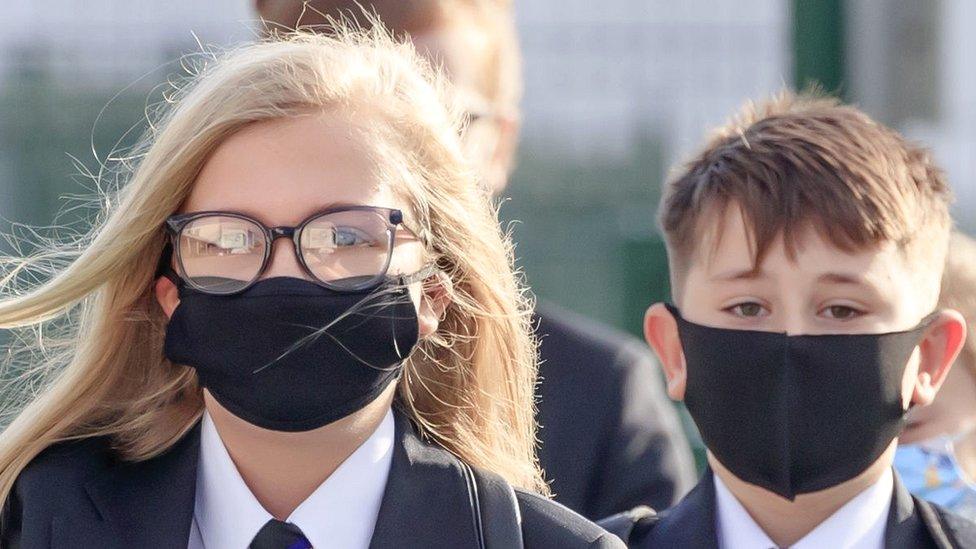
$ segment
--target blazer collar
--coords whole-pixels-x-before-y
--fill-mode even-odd
[[[55,548],[60,538],[64,547],[94,546],[105,547],[134,547],[185,548],[188,543],[194,505],[196,474],[199,451],[200,426],[198,422],[181,440],[160,456],[140,462],[115,462],[85,485],[86,489],[103,522],[85,525],[72,524],[61,529],[56,519],[54,526]]]
[[[160,456],[139,463],[115,462],[85,485],[89,496],[103,521],[92,524],[77,524],[56,519],[53,525],[54,547],[123,547],[186,548],[192,521],[200,443],[200,426],[199,422],[176,445]],[[410,421],[403,413],[395,411],[395,443],[391,467],[370,549],[446,547],[474,547],[477,543],[471,504],[459,460],[444,449],[428,444],[420,439]]]
[[[716,500],[713,473],[710,468],[707,468],[695,488],[690,492],[675,506],[662,513],[660,518],[651,531],[649,538],[650,543],[643,543],[641,547],[651,548],[656,547],[694,547],[704,549],[718,548],[718,538],[716,530]]]
[[[396,441],[389,478],[382,502],[370,549],[417,549],[433,547],[478,547],[471,503],[459,460],[447,451],[422,441],[405,414],[395,410]]]
[[[709,467],[705,472],[701,480],[693,490],[674,507],[662,514],[660,520],[653,529],[650,538],[661,543],[644,544],[645,547],[654,547],[665,541],[676,547],[718,548],[718,540],[715,524],[716,505],[713,473]],[[894,488],[885,535],[885,547],[891,549],[926,547],[931,542],[932,538],[923,518],[917,511],[912,497],[895,472],[894,481]]]
[[[936,547],[940,549],[952,549],[954,545],[947,534],[947,529],[953,530],[948,521],[944,521],[937,516],[932,505],[916,505],[916,498],[911,495],[895,472],[895,483],[893,499],[886,532],[885,544],[886,548],[903,548]],[[962,532],[953,532],[962,540],[968,540],[976,537],[973,530],[969,530],[969,537]],[[965,520],[958,522],[972,528],[972,524]],[[970,546],[969,541],[963,541],[960,546]]]

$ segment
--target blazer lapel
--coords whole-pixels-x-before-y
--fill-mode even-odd
[[[116,462],[94,477],[85,487],[103,522],[87,525],[83,528],[56,519],[53,525],[52,538],[54,547],[143,547],[185,549],[188,543],[194,503],[199,444],[200,427],[198,423],[175,445],[160,456],[141,462]]]
[[[928,547],[951,548],[943,533],[938,537],[933,535],[927,522],[933,520],[932,526],[941,534],[941,525],[936,517],[926,516],[922,511],[926,511],[916,505],[914,499],[902,483],[898,474],[894,471],[894,491],[885,534],[885,548],[890,549],[915,549]]]
[[[644,548],[667,547],[693,547],[697,549],[713,549],[718,547],[718,538],[716,528],[716,505],[713,472],[708,467],[694,489],[675,506],[662,513],[661,517],[651,531],[651,535],[639,546]]]
[[[444,449],[427,444],[419,438],[408,418],[396,411],[395,443],[391,469],[370,547],[372,549],[425,549],[431,547],[449,547],[461,549],[478,546],[471,504],[459,460]]]

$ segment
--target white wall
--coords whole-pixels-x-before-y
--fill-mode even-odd
[[[665,137],[666,160],[670,162],[687,153],[701,141],[705,128],[721,122],[746,99],[772,93],[789,80],[790,62],[787,3],[779,0],[581,0],[544,1],[534,0],[518,2],[518,20],[525,58],[526,92],[524,103],[526,141],[560,154],[615,157],[629,153],[639,132],[650,131]]]

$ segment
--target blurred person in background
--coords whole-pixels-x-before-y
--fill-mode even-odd
[[[927,407],[913,409],[895,457],[895,466],[908,489],[916,495],[938,504],[976,521],[976,440],[976,335],[967,339],[967,340],[935,401]],[[957,231],[950,242],[946,270],[943,277],[939,307],[955,309],[966,318],[971,334],[976,333],[976,240]]]
[[[593,321],[544,302],[535,307],[541,357],[538,414],[541,464],[556,500],[594,520],[643,504],[662,510],[676,501],[693,485],[696,477],[691,453],[673,405],[667,399],[656,361],[643,342]],[[522,85],[520,56],[511,0],[375,0],[371,1],[338,0],[255,0],[256,9],[269,30],[328,26],[330,16],[362,18],[361,3],[397,35],[405,35],[437,65],[443,66],[467,104],[470,122],[464,137],[466,151],[481,173],[482,183],[495,196],[505,189],[514,164],[519,126],[519,103]]]
[[[458,137],[465,118],[449,84],[412,50],[376,29],[362,33],[337,28],[329,37],[306,33],[208,55],[192,68],[195,76],[168,93],[169,105],[125,164],[125,186],[97,197],[104,210],[88,238],[47,245],[30,257],[4,257],[0,327],[25,329],[27,373],[22,376],[25,407],[0,436],[0,498],[5,502],[0,544],[4,549],[49,547],[237,549],[380,548],[613,548],[622,542],[574,512],[537,494],[546,491],[534,452],[533,390],[537,372],[531,312],[513,269],[511,250],[490,201],[475,185]],[[21,287],[18,271],[38,272],[51,257],[71,262],[46,281]]]

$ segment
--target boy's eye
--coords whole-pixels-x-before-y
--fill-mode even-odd
[[[765,312],[764,308],[760,304],[752,302],[738,304],[730,307],[725,310],[737,316],[749,318],[763,316]]]
[[[861,311],[858,310],[851,307],[840,305],[835,305],[833,306],[828,306],[822,311],[828,318],[840,320],[849,320],[861,315]]]

